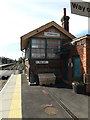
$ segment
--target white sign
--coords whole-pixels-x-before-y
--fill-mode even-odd
[[[46,61],[35,61],[36,64],[48,64],[50,62]]]
[[[77,2],[72,2],[72,0],[71,1],[71,13],[83,16],[90,17],[90,2],[83,2],[85,1]]]
[[[60,35],[60,33],[48,32],[44,32],[44,35],[47,36],[52,36],[59,37]]]

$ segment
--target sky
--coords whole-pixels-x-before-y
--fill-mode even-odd
[[[61,26],[61,22],[60,20],[63,15],[63,8],[65,8],[67,9],[67,13],[66,14],[70,17],[69,24],[69,32],[71,33],[77,37],[79,37],[89,33],[88,24],[90,20],[89,19],[89,18],[73,14],[71,14],[70,1],[71,0],[1,0],[0,3],[0,54],[1,58],[2,56],[14,59],[17,59],[22,56],[22,52],[20,50],[20,37],[29,32],[51,21],[55,21],[57,23]],[[88,1],[90,0],[86,0]]]

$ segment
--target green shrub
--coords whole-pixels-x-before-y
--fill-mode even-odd
[[[83,78],[82,80],[82,76],[78,77],[74,77],[73,80],[73,81],[82,82]]]
[[[85,84],[83,82],[83,76],[79,76],[81,77],[75,77],[73,78],[73,82],[79,82],[80,87],[81,86],[84,86]]]

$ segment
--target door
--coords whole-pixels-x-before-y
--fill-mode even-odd
[[[74,72],[73,76],[76,77],[80,77],[80,56],[75,56],[74,59]]]
[[[65,59],[64,62],[64,79],[67,80],[68,80],[68,59]]]

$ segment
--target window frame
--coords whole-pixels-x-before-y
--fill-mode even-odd
[[[53,58],[57,58],[57,56],[56,53],[54,53],[54,50],[59,48],[60,49],[60,40],[57,39],[51,39],[52,41],[49,40],[49,39],[47,39],[47,59],[53,59]],[[51,55],[52,57],[49,57],[48,54],[50,54],[48,51],[49,50],[53,51],[51,52],[52,54]],[[52,46],[50,46],[48,47],[48,41],[52,43]],[[57,47],[53,46],[54,45],[56,44],[57,45]],[[59,41],[59,44],[58,44],[58,41]],[[53,44],[54,42],[55,44]],[[53,42],[52,41],[53,41]],[[57,41],[57,42],[56,42]],[[59,45],[59,46],[58,46]],[[53,47],[52,46],[53,46]]]
[[[51,40],[51,39],[55,40],[59,40],[59,46],[61,49],[62,45],[61,46],[62,42],[62,39],[60,38],[53,38],[39,37],[30,37],[30,40],[29,38],[30,41],[29,42],[30,46],[29,44],[30,48],[29,59],[36,59],[40,60],[38,59],[47,60],[54,60],[58,58],[56,57],[47,57],[47,53],[48,55],[47,50],[47,40]],[[32,41],[33,39],[40,40],[45,40],[45,57],[32,57]]]
[[[42,45],[41,42],[42,41],[46,41],[43,39],[36,38],[38,39],[31,39],[31,58],[36,59],[45,59],[45,43],[43,42],[44,43],[44,47],[40,48],[42,47],[38,48],[32,48],[32,43],[33,45],[32,41],[35,40],[37,41],[40,40],[40,44],[37,45],[38,42],[34,43],[38,46],[38,45]],[[32,50],[35,49],[33,50],[37,49],[35,50],[40,50],[40,57],[35,57],[32,56]],[[41,50],[44,50],[43,54],[44,54],[44,57],[42,57],[41,58],[42,54]],[[37,54],[37,53],[38,52],[34,53]]]

